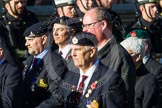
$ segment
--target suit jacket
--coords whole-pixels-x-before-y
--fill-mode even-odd
[[[71,49],[66,56],[67,57],[63,58],[65,61],[65,63],[69,70],[75,70],[76,69],[76,65],[75,67],[71,54]],[[55,51],[57,53],[59,53],[57,48]]]
[[[118,72],[121,76],[122,80],[123,79],[126,89],[129,102],[131,106],[129,107],[132,108],[133,108],[134,102],[134,98],[135,90],[134,92],[135,84],[135,67],[131,57],[130,56],[127,52],[121,45],[116,42],[114,38],[112,38],[103,48],[98,51],[98,57],[104,65],[108,67],[114,71],[114,72]]]
[[[18,70],[18,68],[14,67],[14,66],[7,63],[7,61],[6,61],[4,62],[2,63],[4,64],[0,64],[0,108],[19,108],[18,102],[21,102],[17,99],[21,99],[20,98],[19,96],[22,94],[18,95],[21,85],[22,79],[21,74]]]
[[[160,100],[159,104],[160,102],[160,107],[162,107],[162,65],[156,61],[156,60],[151,57],[150,57],[146,63],[145,64],[146,69],[154,75],[155,75],[156,79],[157,77],[158,84],[160,88]]]
[[[141,64],[141,65],[137,71],[136,72],[136,79],[137,77],[136,81],[135,94],[135,108],[161,108],[156,106],[158,106],[159,96],[159,88],[156,77],[153,74],[149,73],[143,64]]]
[[[53,91],[58,88],[57,80],[55,79],[59,77],[61,79],[63,78],[65,73],[68,69],[67,68],[64,64],[62,57],[54,52],[51,51],[51,48],[46,54],[43,59],[44,60],[40,60],[40,61],[36,66],[35,64],[29,73],[29,69],[33,58],[33,56],[32,56],[28,58],[26,63],[25,66],[23,73],[24,83],[24,95],[25,99],[24,100],[25,104],[23,107],[29,108],[33,108],[38,105],[43,101],[49,97],[51,93],[49,92]]]
[[[62,82],[61,86],[58,91],[54,91],[53,94],[50,99],[47,100],[39,106],[36,108],[75,108],[76,104],[78,107],[79,108],[84,108],[88,105],[97,105],[98,107],[99,108],[127,108],[128,104],[128,99],[127,101],[126,93],[125,89],[124,84],[119,74],[114,72],[106,67],[100,63],[99,64],[99,65],[96,69],[89,83],[85,93],[81,98],[80,100],[76,99],[76,97],[78,93],[76,89],[77,89],[77,87],[79,79],[79,70],[74,71],[76,72],[71,72],[67,73],[65,78]],[[96,85],[96,81],[98,82]]]

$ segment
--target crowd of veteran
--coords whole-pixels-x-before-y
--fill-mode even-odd
[[[131,24],[125,26],[118,14],[112,10],[112,6],[117,0],[51,0],[56,9],[48,20],[40,21],[34,13],[27,10],[27,4],[28,0],[2,0],[4,11],[2,17],[0,17],[0,108],[162,108],[162,37],[162,27],[161,0],[137,0],[133,2],[137,12],[137,16]]]

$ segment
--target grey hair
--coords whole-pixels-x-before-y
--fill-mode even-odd
[[[145,41],[141,39],[139,39],[136,37],[130,37],[126,39],[120,43],[127,51],[130,50],[132,50],[135,55],[139,54],[140,53],[142,57],[142,59],[145,55]]]

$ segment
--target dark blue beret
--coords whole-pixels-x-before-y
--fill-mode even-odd
[[[30,37],[34,38],[35,37],[39,37],[43,35],[48,32],[48,23],[44,22],[38,22],[40,23],[33,24],[33,25],[29,27],[25,30],[23,35],[26,37]]]
[[[60,17],[54,17],[56,18],[52,21],[51,26],[52,29],[53,25],[53,24],[57,23],[62,25],[66,25],[71,28],[75,30],[77,34],[78,33],[82,31],[82,18],[78,17],[74,18],[71,18],[64,16]]]
[[[70,41],[70,43],[76,45],[89,46],[97,46],[98,42],[95,36],[96,35],[94,35],[90,33],[80,32],[81,33],[77,33]]]

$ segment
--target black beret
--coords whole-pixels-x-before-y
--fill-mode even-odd
[[[82,31],[82,18],[78,17],[74,18],[71,18],[64,16],[60,17],[54,17],[56,18],[52,21],[51,26],[52,29],[53,25],[53,24],[58,23],[59,24],[66,25],[71,28],[75,30],[77,34],[78,33]]]
[[[29,27],[25,30],[23,35],[26,37],[34,37],[32,38],[36,37],[39,37],[43,35],[48,32],[48,24],[45,22],[38,22],[40,23],[33,24],[33,25]]]
[[[76,45],[89,46],[97,46],[98,42],[95,36],[96,35],[94,35],[90,33],[80,32],[81,33],[77,33],[70,41],[70,43]]]

